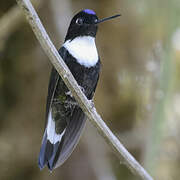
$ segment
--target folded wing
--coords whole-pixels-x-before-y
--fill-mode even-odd
[[[86,119],[84,114],[67,88],[63,81],[58,74],[54,68],[52,70],[50,83],[48,93],[46,118],[47,120],[39,156],[39,166],[41,170],[46,164],[50,170],[62,164],[71,154],[78,142],[84,126]]]

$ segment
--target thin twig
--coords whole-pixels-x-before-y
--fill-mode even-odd
[[[70,90],[82,109],[89,119],[98,130],[102,137],[106,140],[109,145],[114,151],[120,160],[135,174],[139,177],[144,180],[151,180],[153,179],[145,170],[135,159],[125,148],[107,126],[102,119],[91,102],[90,102],[82,92],[74,78],[66,65],[62,59],[51,41],[44,28],[39,18],[30,1],[28,0],[16,0],[19,6],[20,6],[24,13],[34,32],[41,45],[52,63],[64,81],[67,86]]]

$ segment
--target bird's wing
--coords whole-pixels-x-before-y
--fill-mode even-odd
[[[60,165],[70,156],[78,142],[84,126],[86,120],[85,115],[80,108],[74,99],[69,95],[64,94],[69,91],[60,77],[59,76],[58,82],[54,91],[49,91],[54,93],[51,97],[54,100],[48,99],[49,104],[48,114],[47,122],[45,130],[41,148],[39,158],[39,166],[41,169],[47,164],[50,170],[51,170]]]
[[[46,118],[45,125],[44,134],[40,151],[39,158],[39,166],[41,170],[48,162],[48,159],[52,156],[53,150],[53,146],[48,139],[48,135],[51,129],[51,131],[52,137],[55,132],[55,124],[51,117],[52,117],[52,112],[50,111],[54,96],[58,82],[60,77],[58,73],[57,72],[53,66],[51,73],[49,83],[48,92],[46,108]]]
[[[51,73],[49,81],[48,93],[46,105],[46,121],[45,126],[46,128],[48,117],[49,111],[51,106],[55,91],[60,77],[58,73],[54,67],[52,67]]]

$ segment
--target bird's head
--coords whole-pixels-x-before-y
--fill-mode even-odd
[[[81,11],[75,15],[71,21],[65,40],[72,40],[77,37],[82,36],[88,36],[95,37],[97,32],[98,24],[107,20],[109,20],[117,17],[120,16],[119,14],[117,15],[102,19],[99,20],[96,14],[93,10],[88,9],[84,9],[86,10]]]

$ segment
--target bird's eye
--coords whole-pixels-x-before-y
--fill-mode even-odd
[[[83,19],[82,18],[78,18],[76,21],[76,24],[81,25],[83,24]]]

